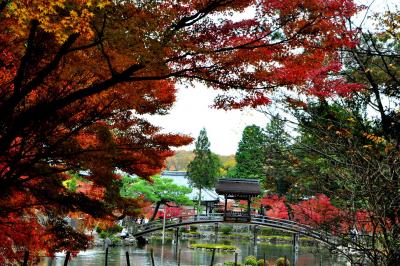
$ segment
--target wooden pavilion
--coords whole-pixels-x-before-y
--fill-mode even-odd
[[[219,179],[218,183],[216,187],[216,191],[219,195],[223,195],[225,198],[224,217],[224,221],[241,222],[249,222],[251,218],[251,202],[252,198],[257,196],[261,193],[260,188],[259,180],[255,179],[223,178],[225,179]],[[240,200],[247,200],[247,211],[231,211],[227,210],[227,199]]]

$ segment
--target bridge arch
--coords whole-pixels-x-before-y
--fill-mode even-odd
[[[191,216],[168,219],[166,221],[165,229],[175,228],[188,225],[199,224],[224,223],[235,224],[250,224],[259,226],[272,228],[305,236],[315,239],[315,240],[330,245],[334,245],[333,236],[327,233],[319,231],[306,225],[301,224],[290,220],[278,219],[260,215],[252,215],[250,220],[245,222],[225,221],[222,214],[209,214],[211,215],[196,216]],[[140,225],[137,229],[137,231],[131,234],[135,237],[143,236],[156,231],[160,231],[163,229],[163,225],[156,222]]]

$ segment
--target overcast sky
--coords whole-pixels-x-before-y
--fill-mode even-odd
[[[236,110],[229,111],[217,110],[211,107],[214,98],[219,92],[201,85],[196,86],[187,88],[182,87],[178,87],[177,100],[168,115],[160,116],[151,116],[149,120],[160,127],[164,128],[164,132],[181,133],[190,135],[196,139],[203,126],[207,130],[207,134],[211,144],[211,150],[218,154],[224,155],[235,154],[237,145],[240,140],[243,129],[247,125],[255,124],[264,127],[267,123],[267,117],[264,115],[254,110],[246,109],[242,111]],[[194,148],[194,144],[181,148],[188,150]]]
[[[200,85],[188,88],[178,87],[177,100],[169,114],[164,116],[153,116],[148,119],[160,127],[164,128],[163,132],[180,133],[184,133],[196,138],[203,127],[206,128],[211,145],[211,150],[217,154],[226,155],[235,153],[243,130],[245,126],[255,124],[264,128],[268,122],[268,117],[252,109],[246,109],[242,111],[236,110],[229,111],[217,110],[210,107],[213,103],[213,99],[219,93],[214,90]],[[372,2],[371,10],[376,11],[381,11],[394,4],[397,0],[386,0],[364,1],[361,0],[357,2],[367,5]],[[188,150],[194,148],[194,144],[180,148]]]

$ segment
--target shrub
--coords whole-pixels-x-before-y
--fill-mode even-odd
[[[268,260],[267,262],[266,260],[264,264],[264,259],[259,259],[257,262],[257,266],[269,266]]]
[[[227,235],[231,234],[232,230],[233,232],[233,227],[231,226],[225,226],[221,228],[221,230],[222,234]]]
[[[257,260],[255,256],[247,256],[245,259],[244,264],[247,266],[247,265],[252,266],[257,266]]]
[[[274,235],[278,236],[283,235],[287,236],[286,235],[290,236],[291,234],[286,232],[275,229],[269,228],[260,228],[259,231],[261,235]]]
[[[99,234],[99,237],[103,239],[106,239],[104,238],[108,237],[109,234],[105,231],[101,231]]]
[[[277,258],[276,265],[277,266],[290,266],[290,261],[287,259],[282,257],[278,259]]]
[[[117,225],[113,225],[112,227],[107,228],[107,230],[110,234],[114,234],[119,233],[122,231],[123,227],[116,224]]]
[[[198,229],[198,227],[193,225],[190,226],[190,231],[192,231],[196,232]]]
[[[112,242],[112,245],[117,245],[121,244],[122,241],[120,237],[117,237],[113,235],[110,235],[109,237]]]

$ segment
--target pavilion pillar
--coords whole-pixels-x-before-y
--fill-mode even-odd
[[[176,227],[175,230],[175,241],[176,247],[178,247],[179,237],[179,227]]]
[[[248,201],[248,210],[247,208],[248,217],[252,216],[251,215],[251,200],[249,197],[247,201]]]
[[[225,200],[224,211],[224,220],[226,220],[227,206],[227,196],[225,196]]]
[[[215,239],[214,238],[215,242],[216,243],[217,243],[218,237],[219,226],[218,223],[215,223],[214,225]]]

